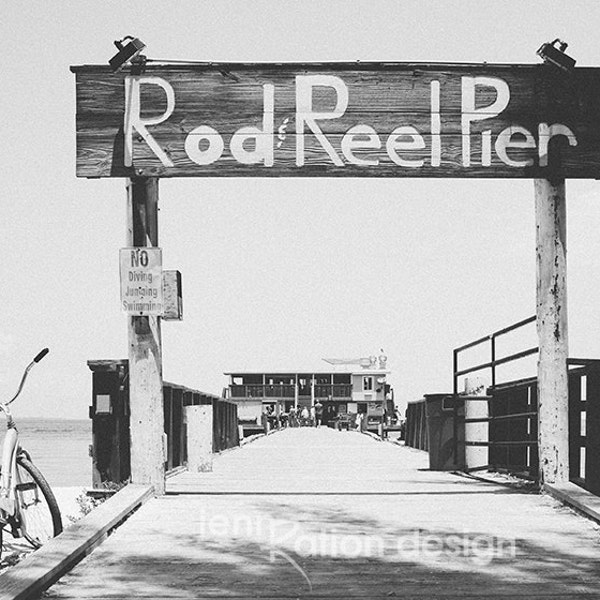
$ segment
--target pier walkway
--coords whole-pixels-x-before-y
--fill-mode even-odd
[[[212,474],[183,473],[169,480],[167,496],[148,501],[87,558],[48,590],[45,596],[58,599],[89,598],[133,599],[190,598],[414,598],[431,599],[497,598],[600,598],[600,535],[597,526],[548,497],[453,474],[427,471],[427,454],[354,432],[307,428],[283,430],[216,457]]]

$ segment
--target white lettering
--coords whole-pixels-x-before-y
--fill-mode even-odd
[[[341,143],[342,152],[346,158],[351,164],[360,165],[370,165],[375,166],[379,164],[379,159],[375,158],[371,159],[358,157],[353,154],[354,150],[365,149],[377,149],[381,148],[381,141],[376,131],[371,126],[360,124],[349,129],[343,137]],[[367,140],[364,139],[366,136]]]
[[[523,127],[519,126],[512,126],[506,128],[499,134],[495,143],[495,150],[499,157],[506,165],[514,167],[523,167],[532,166],[534,162],[534,158],[530,158],[523,160],[516,160],[509,157],[507,151],[508,148],[519,148],[524,149],[536,147],[536,143],[534,138],[530,131]],[[511,139],[515,134],[521,136],[525,139]]]
[[[422,167],[424,163],[424,159],[416,160],[403,159],[398,155],[398,151],[422,149],[425,148],[425,142],[421,134],[413,126],[402,126],[393,130],[386,143],[386,149],[389,156],[394,163],[404,167],[415,168]],[[410,140],[402,141],[405,137],[411,138]]]
[[[133,131],[136,130],[165,167],[174,167],[173,162],[147,130],[145,126],[158,124],[168,119],[174,111],[175,105],[174,91],[170,84],[162,78],[147,76],[126,76],[125,81],[125,102],[124,125],[124,165],[130,167],[133,163]],[[164,113],[156,117],[141,119],[140,88],[142,84],[148,84],[157,85],[165,91],[167,102],[167,107]]]
[[[318,119],[336,119],[343,115],[348,105],[348,89],[344,82],[337,76],[325,75],[311,75],[307,76],[296,76],[296,166],[301,166],[305,165],[304,147],[304,131],[306,125],[315,136],[332,161],[337,166],[343,166],[343,162],[338,155],[331,144],[322,131],[317,123]],[[313,100],[312,93],[314,87],[329,87],[334,89],[336,93],[336,105],[333,111],[327,112],[313,112]]]
[[[539,145],[538,151],[539,155],[539,166],[548,166],[548,149],[551,138],[558,135],[562,135],[567,137],[570,146],[577,146],[577,140],[570,128],[562,124],[553,124],[549,126],[547,123],[540,123],[538,127]]]
[[[274,123],[274,86],[270,84],[264,84],[264,98],[263,125],[262,130],[257,127],[250,126],[240,128],[233,134],[230,144],[231,153],[236,160],[242,164],[256,164],[264,161],[264,166],[271,167],[274,163],[273,145]],[[255,139],[255,146],[253,150],[248,150],[244,147],[244,143],[251,139]]]
[[[186,138],[184,146],[188,157],[194,162],[199,165],[207,165],[213,163],[221,157],[224,149],[224,141],[220,134],[214,129],[208,126],[199,126],[191,131]],[[208,142],[207,148],[203,149],[199,146],[203,140]]]
[[[468,167],[471,163],[471,141],[470,124],[475,121],[484,120],[498,116],[508,105],[510,98],[510,91],[507,83],[499,78],[491,77],[465,77],[462,77],[462,111],[461,120],[462,142],[462,150],[463,166]],[[496,98],[492,103],[484,107],[476,108],[476,86],[489,87],[496,89]]]
[[[492,133],[491,130],[486,130],[481,133],[482,141],[482,148],[481,152],[482,156],[482,166],[491,166],[491,137]]]

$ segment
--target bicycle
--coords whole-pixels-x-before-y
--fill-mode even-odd
[[[0,411],[6,416],[7,428],[3,446],[0,473],[0,556],[2,552],[3,532],[9,530],[13,538],[25,538],[33,548],[37,549],[50,539],[62,532],[62,520],[57,501],[47,481],[33,463],[29,454],[19,445],[18,432],[9,407],[21,393],[30,370],[47,355],[49,349],[45,348],[26,367],[16,394],[7,403],[0,403]]]

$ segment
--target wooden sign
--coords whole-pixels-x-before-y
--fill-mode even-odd
[[[163,280],[163,295],[164,303],[162,317],[163,321],[183,321],[182,280],[180,271],[174,270],[162,270]]]
[[[547,65],[467,65],[387,63],[340,63],[336,64],[246,64],[148,65],[142,74],[115,73],[103,66],[75,66],[77,101],[77,176],[84,177],[270,176],[275,177],[315,176],[390,177],[547,177],[600,178],[600,69],[578,68],[569,74]]]

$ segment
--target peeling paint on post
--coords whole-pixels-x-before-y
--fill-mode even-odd
[[[132,482],[136,484],[152,484],[156,495],[165,494],[165,469],[162,438],[164,433],[163,392],[162,373],[162,353],[160,317],[152,316],[128,316],[130,413],[131,433],[131,472]],[[153,178],[137,178],[130,180],[127,189],[127,205],[128,221],[127,244],[131,246],[158,246],[158,180]]]
[[[538,428],[540,477],[542,483],[558,483],[569,481],[568,406],[568,339],[566,277],[566,207],[564,179],[555,180],[535,179],[537,270],[537,328],[539,343],[538,382],[538,396],[539,416]]]

